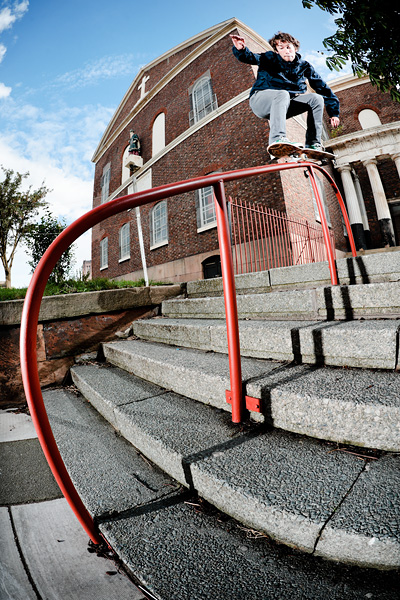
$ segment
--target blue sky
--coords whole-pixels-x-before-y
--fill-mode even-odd
[[[301,0],[288,0],[281,2],[254,0],[248,3],[242,1],[206,0],[195,6],[184,0],[165,2],[137,3],[127,0],[29,0],[0,1],[0,165],[24,173],[29,171],[30,176],[26,183],[36,189],[44,182],[52,191],[47,197],[52,213],[70,223],[91,208],[94,170],[91,158],[107,124],[139,69],[166,51],[201,31],[235,16],[268,40],[278,30],[290,32],[301,41],[301,55],[313,63],[322,76],[328,79],[334,77],[324,65],[322,40],[333,33],[335,27],[331,16],[317,8],[303,9]],[[31,275],[26,262],[26,250],[22,247],[19,251],[12,270],[12,286],[19,287],[28,285]],[[90,234],[86,233],[77,243],[75,251],[77,270],[85,258],[90,259]],[[0,265],[0,280],[5,278]]]

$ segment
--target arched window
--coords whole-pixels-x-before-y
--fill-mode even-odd
[[[210,76],[207,74],[199,79],[194,85],[190,93],[191,105],[192,110],[190,112],[190,125],[192,125],[217,108],[217,102],[216,95],[213,93]]]
[[[103,172],[101,179],[101,204],[107,201],[109,194],[110,177],[111,173],[111,163],[109,163],[104,167]]]
[[[123,183],[128,180],[131,176],[131,171],[129,167],[130,166],[125,166],[125,164],[129,156],[129,144],[125,149],[123,156],[122,165],[122,172],[121,183]]]
[[[168,243],[168,233],[167,210],[167,202],[165,199],[154,206],[150,213],[150,248],[152,249]]]
[[[362,129],[366,129],[379,126],[381,125],[381,121],[378,115],[374,110],[370,109],[364,109],[358,114],[358,119],[361,125]]]
[[[119,231],[119,261],[126,260],[130,258],[130,226],[129,221],[121,227]]]
[[[162,150],[165,146],[165,113],[160,113],[154,121],[152,131],[152,156],[153,156]]]

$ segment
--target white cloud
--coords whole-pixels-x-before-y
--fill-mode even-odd
[[[29,5],[29,0],[24,0],[18,3],[14,3],[12,7],[6,6],[0,10],[0,33],[7,29],[9,29],[18,19],[22,18],[28,9]]]
[[[14,3],[13,7],[6,6],[0,10],[0,33],[7,29],[11,28],[13,24],[25,14],[29,6],[29,0],[22,0],[20,3]],[[6,98],[11,95],[12,88],[5,85],[4,83],[0,82],[0,99]],[[0,46],[0,63],[3,60],[7,50],[5,45],[1,43]]]
[[[145,55],[141,55],[125,54],[127,55],[107,56],[103,57],[95,61],[86,63],[83,67],[63,74],[55,79],[54,86],[66,86],[71,89],[82,87],[95,84],[101,80],[113,78],[126,75],[130,75],[138,71],[140,67],[136,62]]]
[[[5,85],[4,83],[0,82],[0,99],[4,99],[11,95],[12,88]]]
[[[0,63],[3,60],[7,50],[6,46],[3,45],[5,44],[0,43]]]

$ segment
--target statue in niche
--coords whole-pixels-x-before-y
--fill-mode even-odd
[[[130,131],[130,143],[128,151],[130,155],[131,154],[135,155],[140,156],[140,150],[141,146],[139,137],[138,136],[134,131],[132,128]]]

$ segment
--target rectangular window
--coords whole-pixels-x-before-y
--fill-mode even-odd
[[[168,201],[164,200],[155,205],[151,211],[150,216],[150,247],[154,248],[168,243],[168,234],[167,211],[167,202]]]
[[[126,223],[120,228],[119,235],[119,261],[126,260],[130,258],[130,224]]]
[[[214,194],[213,187],[209,185],[208,187],[199,189],[196,193],[196,205],[197,223],[198,231],[216,226],[216,218]]]
[[[102,203],[106,202],[109,195],[110,176],[111,172],[111,163],[109,163],[104,167],[103,172],[103,174],[101,180],[101,203]]]
[[[101,239],[100,246],[100,270],[107,268],[108,268],[108,237]]]

